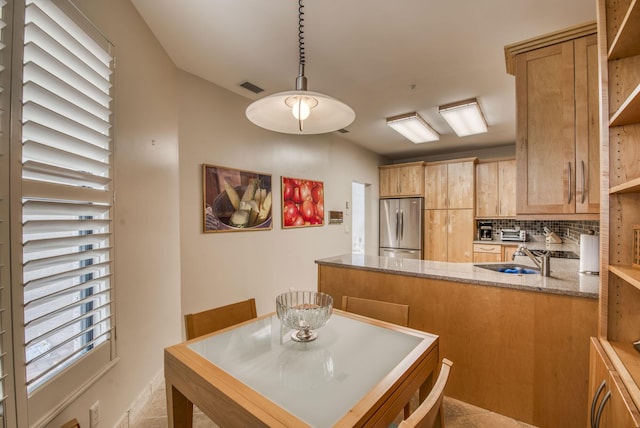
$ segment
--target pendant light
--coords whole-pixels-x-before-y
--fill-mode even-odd
[[[278,132],[292,134],[319,134],[332,132],[344,128],[353,122],[355,118],[355,113],[350,107],[336,99],[321,93],[307,91],[307,79],[305,75],[304,29],[303,7],[302,0],[298,0],[298,17],[299,66],[294,91],[281,92],[267,96],[250,104],[246,110],[246,117],[256,125],[266,129]]]

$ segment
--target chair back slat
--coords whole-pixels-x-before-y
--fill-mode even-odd
[[[399,424],[398,428],[430,428],[434,427],[436,420],[440,418],[441,426],[444,427],[444,421],[442,409],[442,403],[444,396],[444,390],[446,386],[453,363],[444,357],[442,364],[437,380],[432,389],[424,400],[409,417],[404,420]]]
[[[257,317],[255,299],[253,298],[247,300],[208,310],[197,313],[184,315],[185,320],[186,338],[188,340],[252,319]]]
[[[342,310],[380,320],[404,326],[408,326],[409,314],[409,305],[400,304],[382,301],[353,297],[347,296],[343,296],[342,301]]]

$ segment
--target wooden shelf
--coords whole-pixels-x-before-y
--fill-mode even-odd
[[[609,60],[611,60],[638,55],[640,54],[640,0],[632,0],[626,15],[615,38],[611,44],[608,55]]]
[[[632,180],[610,188],[609,193],[613,195],[614,194],[629,193],[635,193],[640,192],[640,177]]]
[[[609,126],[619,126],[640,123],[640,84],[638,84],[629,96],[613,114],[610,119]]]
[[[615,369],[618,373],[631,397],[636,406],[640,408],[640,389],[637,387],[640,382],[640,354],[631,343],[604,341],[601,342]]]
[[[640,269],[633,268],[629,265],[609,265],[609,271],[630,284],[636,288],[640,290]]]

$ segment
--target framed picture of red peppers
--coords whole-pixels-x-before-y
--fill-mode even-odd
[[[281,184],[282,194],[282,229],[318,226],[324,226],[324,186],[323,182],[306,179],[285,177],[283,175]]]

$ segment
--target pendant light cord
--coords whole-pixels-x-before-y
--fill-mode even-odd
[[[304,41],[304,14],[302,0],[298,0],[298,6],[299,4],[298,10],[299,20],[298,18],[299,23],[298,27],[299,51],[299,64],[304,67],[306,61]]]
[[[302,0],[298,0],[298,25],[299,69],[299,74],[296,80],[296,90],[307,90],[307,85],[306,78],[304,74],[304,70],[306,59],[304,41],[304,7]],[[302,100],[301,98],[297,104],[298,110],[298,128],[301,133],[303,130],[302,107]]]

